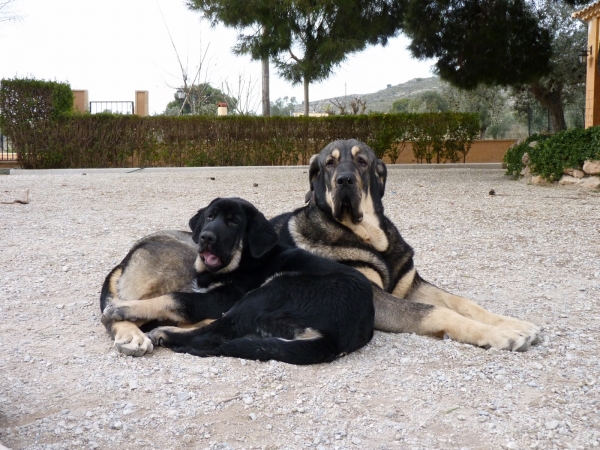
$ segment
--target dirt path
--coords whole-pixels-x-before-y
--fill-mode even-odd
[[[386,211],[415,250],[418,270],[427,279],[448,290],[474,299],[489,309],[544,325],[544,343],[523,354],[484,350],[446,340],[378,332],[367,348],[330,364],[306,367],[223,358],[203,359],[159,349],[149,356],[136,359],[117,355],[99,320],[98,293],[105,275],[139,237],[160,229],[185,229],[192,213],[216,196],[240,196],[255,203],[268,217],[301,206],[308,184],[306,168],[153,173],[21,176],[0,176],[0,202],[13,202],[29,190],[29,203],[0,204],[0,443],[12,449],[144,448],[275,449],[457,449],[594,448],[600,444],[600,198],[596,195],[522,185],[505,178],[502,171],[466,170],[390,170],[385,199]]]

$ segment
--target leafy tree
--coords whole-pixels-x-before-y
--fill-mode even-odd
[[[410,99],[405,97],[397,100],[393,102],[390,112],[399,113],[406,113],[408,112],[408,108],[410,101]]]
[[[517,109],[524,110],[526,106],[530,108],[531,103],[529,99],[532,97],[548,111],[553,131],[556,132],[566,130],[565,105],[581,102],[585,88],[585,66],[578,63],[576,54],[587,45],[587,26],[570,18],[575,9],[568,5],[556,3],[552,0],[545,0],[539,5],[542,16],[541,24],[551,32],[552,55],[549,60],[550,72],[546,75],[538,78],[527,84],[515,88],[515,94],[517,98]]]
[[[268,56],[272,59],[281,76],[295,85],[303,82],[305,115],[309,114],[309,83],[327,79],[332,73],[334,68],[343,62],[349,54],[363,50],[367,45],[386,44],[389,37],[395,36],[402,24],[403,2],[396,0],[294,0],[271,2],[260,0],[190,0],[188,6],[200,11],[214,23],[219,22],[239,30],[238,41],[233,51],[238,54],[249,54],[253,60],[260,60]]]
[[[297,103],[297,102],[295,97],[288,98],[287,96],[282,98],[278,98],[275,102],[271,102],[270,107],[271,115],[276,116],[291,116]]]
[[[402,98],[395,101],[392,105],[390,112],[399,113],[420,113],[441,112],[445,112],[450,110],[448,99],[442,93],[433,90],[429,91],[426,91],[414,96]]]
[[[474,89],[479,85],[496,86],[512,86],[520,96],[533,97],[549,112],[554,131],[565,130],[564,106],[582,87],[584,70],[575,60],[576,53],[586,45],[586,28],[569,17],[574,10],[572,5],[588,3],[584,0],[408,0],[403,29],[412,40],[410,50],[417,58],[436,58],[435,71],[444,80],[462,89]],[[482,131],[486,126],[487,119],[482,119]]]
[[[541,22],[532,0],[528,4],[527,0],[409,0],[406,8],[403,30],[412,40],[409,48],[414,56],[420,59],[431,58],[437,59],[435,70],[441,78],[460,88],[473,89],[479,84],[498,85],[517,85],[531,82],[548,73],[551,53],[551,35]]]
[[[448,100],[440,93],[436,91],[427,91],[410,99],[408,106],[408,112],[414,113],[437,112],[445,112],[449,110]]]
[[[202,83],[197,85],[192,85],[188,87],[187,98],[183,99],[179,99],[174,93],[174,100],[168,103],[165,111],[165,115],[217,115],[217,102],[227,102],[230,109],[235,109],[236,105],[236,100],[226,95],[220,90],[207,83]]]
[[[510,102],[509,95],[506,89],[481,85],[472,90],[466,90],[457,88],[448,84],[445,84],[442,91],[445,98],[447,98],[451,110],[459,112],[474,112],[478,114],[480,125],[480,138],[483,138],[488,128],[495,125],[494,131],[496,138],[505,126],[498,125],[507,113],[510,113],[510,107],[508,106]]]

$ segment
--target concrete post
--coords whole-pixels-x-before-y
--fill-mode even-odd
[[[134,114],[141,116],[149,116],[149,91],[135,91],[135,101]]]
[[[226,116],[228,113],[228,106],[226,102],[218,102],[217,105],[218,108],[217,113],[218,116]]]
[[[73,100],[73,108],[75,112],[81,112],[79,113],[89,112],[89,98],[87,90],[73,90],[74,99]]]

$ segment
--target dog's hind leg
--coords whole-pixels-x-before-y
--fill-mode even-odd
[[[449,293],[421,279],[417,274],[416,279],[412,289],[406,299],[447,308],[465,317],[479,322],[508,330],[516,330],[529,336],[531,343],[535,343],[539,338],[540,328],[532,323],[490,312],[476,303],[466,298]]]
[[[430,304],[426,304],[395,297],[375,287],[374,292],[375,318],[375,328],[382,331],[412,333],[442,337],[447,336],[454,340],[486,348],[492,347],[498,349],[517,351],[526,351],[533,341],[532,335],[519,329],[489,325],[464,316],[448,308]]]
[[[302,365],[315,364],[332,361],[345,354],[338,354],[335,343],[332,338],[325,336],[321,336],[317,338],[288,340],[274,337],[270,338],[246,337],[226,341],[213,350],[213,355],[219,355],[261,361],[276,360],[291,364]]]

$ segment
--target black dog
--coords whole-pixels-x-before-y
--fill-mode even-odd
[[[229,356],[258,360],[277,360],[294,364],[311,364],[329,361],[354,351],[367,344],[373,335],[374,311],[371,285],[365,276],[349,267],[296,248],[282,246],[273,227],[253,205],[241,199],[215,199],[190,220],[193,241],[198,243],[194,292],[176,292],[145,300],[111,301],[104,311],[103,322],[170,320],[180,323],[205,322],[198,328],[159,327],[147,334],[153,344],[200,356]],[[231,304],[235,305],[221,317],[206,326],[206,319],[218,318]]]

